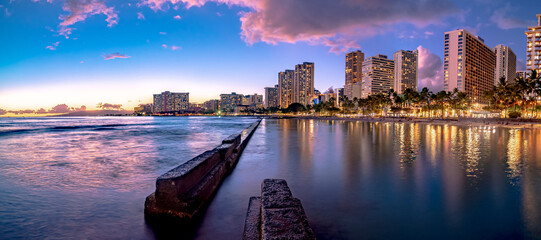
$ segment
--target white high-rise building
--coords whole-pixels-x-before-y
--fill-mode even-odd
[[[460,91],[465,92],[474,102],[481,102],[483,93],[488,90],[492,89],[494,85],[495,74],[496,54],[485,44],[483,39],[470,33],[463,29],[445,32],[444,65],[444,91],[452,91],[456,88]]]
[[[370,57],[364,60],[363,64],[362,75],[362,97],[365,98],[370,95],[382,93],[386,93],[392,88],[394,80],[394,61],[387,58],[387,56],[382,54]]]
[[[499,82],[500,78],[504,77],[506,82],[514,81],[516,74],[516,56],[509,46],[505,46],[500,44],[493,48],[496,55],[495,81],[494,83],[496,86]]]
[[[400,50],[393,54],[394,60],[394,82],[393,87],[394,91],[399,94],[403,93],[406,89],[410,88],[417,91],[418,85],[418,51],[416,50],[412,51]]]
[[[526,69],[530,71],[535,69],[538,73],[541,72],[541,14],[537,14],[536,16],[538,19],[538,25],[534,26],[528,27],[528,31],[524,32],[527,36],[527,56]]]

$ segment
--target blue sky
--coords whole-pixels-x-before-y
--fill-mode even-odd
[[[93,109],[98,102],[122,104],[127,110],[140,103],[151,102],[152,94],[164,91],[190,92],[191,102],[202,102],[228,92],[263,94],[263,87],[276,85],[278,72],[305,61],[315,62],[315,88],[323,91],[332,86],[336,88],[344,85],[344,60],[346,51],[361,49],[368,56],[385,54],[392,58],[392,53],[400,49],[421,49],[421,86],[427,86],[436,91],[441,89],[441,62],[444,32],[460,28],[465,28],[481,36],[490,47],[500,44],[509,45],[517,55],[520,68],[524,68],[526,39],[524,33],[527,27],[536,24],[536,14],[541,13],[541,1],[492,1],[484,0],[462,1],[432,0],[417,1],[409,0],[209,0],[135,0],[131,1],[69,0],[0,0],[0,108],[7,110],[49,108],[64,103],[74,107],[84,105]]]

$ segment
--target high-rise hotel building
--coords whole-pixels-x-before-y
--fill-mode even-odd
[[[278,95],[278,90],[279,86],[277,85],[274,86],[276,87],[266,87],[264,88],[265,92],[265,96],[264,107],[266,108],[277,107],[279,106]]]
[[[295,71],[293,70],[285,70],[284,72],[280,72],[278,75],[278,95],[279,107],[283,108],[287,108],[290,104],[294,103],[294,79]]]
[[[189,108],[189,93],[175,93],[167,91],[158,94],[153,94],[153,109],[154,113],[176,112],[183,111],[187,111]]]
[[[294,101],[301,104],[305,106],[311,105],[313,99],[314,93],[314,63],[308,62],[304,62],[303,64],[299,64],[295,66],[294,83]]]
[[[402,94],[405,90],[409,88],[413,89],[417,91],[418,85],[418,51],[416,50],[412,51],[400,50],[394,53],[394,81],[393,88],[398,94]]]
[[[221,109],[225,111],[233,111],[238,105],[242,105],[244,95],[235,93],[235,92],[230,93],[232,94],[221,94],[220,97]]]
[[[357,83],[361,83],[362,79],[362,66],[365,54],[359,50],[358,50],[346,54],[345,73],[345,84],[344,86],[345,94],[349,99],[353,99],[353,95],[352,91],[353,85]]]
[[[527,36],[527,56],[526,69],[530,71],[535,69],[538,73],[541,72],[541,14],[537,14],[538,22],[537,26],[528,27],[528,31],[524,32]]]
[[[377,55],[368,58],[364,60],[363,64],[362,75],[362,98],[365,98],[371,95],[382,93],[386,93],[392,88],[394,80],[394,60],[388,59],[386,55]]]
[[[463,29],[445,32],[444,65],[444,91],[452,91],[456,88],[460,91],[465,92],[474,102],[478,102],[482,101],[482,93],[490,89],[494,86],[495,74],[496,54],[487,46],[482,38],[475,36]]]
[[[495,78],[494,84],[496,85],[499,83],[499,79],[503,77],[506,82],[513,81],[516,76],[516,56],[509,46],[505,46],[500,44],[493,48],[496,55],[496,59]]]

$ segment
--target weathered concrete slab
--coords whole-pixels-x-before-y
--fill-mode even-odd
[[[155,223],[162,224],[166,221],[168,223],[176,222],[189,225],[196,219],[201,216],[204,211],[223,180],[230,172],[235,163],[237,162],[249,139],[259,124],[259,120],[239,134],[233,134],[222,141],[222,144],[214,149],[207,151],[171,170],[159,177],[156,182],[156,191],[147,197],[145,204],[145,219],[151,224]],[[247,137],[243,137],[245,133]]]
[[[279,179],[265,179],[262,184],[262,191],[259,204],[254,202],[259,198],[253,197],[250,199],[250,203],[244,229],[243,239],[315,239],[314,233],[308,222],[305,212],[299,199],[293,197],[286,181]],[[255,206],[259,206],[259,210],[255,210]],[[254,226],[261,226],[255,230]],[[257,213],[258,217],[254,217]]]
[[[243,240],[259,240],[261,235],[261,197],[250,197],[249,204],[245,222]]]

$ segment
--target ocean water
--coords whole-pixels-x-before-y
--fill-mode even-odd
[[[222,139],[249,126],[255,118],[184,117],[84,117],[80,118],[0,118],[0,239],[154,239],[153,231],[144,223],[143,214],[145,197],[154,191],[156,178],[163,173],[195,156],[220,144]]]
[[[232,173],[225,180],[210,204],[199,227],[190,238],[199,239],[241,239],[249,197],[260,195],[260,183],[266,178],[281,178],[287,180],[294,196],[300,199],[318,239],[541,239],[541,129],[524,129],[400,123],[376,123],[337,121],[282,119],[267,119],[262,121]],[[110,118],[0,118],[0,239],[155,239],[154,231],[143,222],[144,198],[154,190],[156,177],[177,165],[217,145],[224,138],[243,129],[253,122],[254,118],[181,117],[150,118]]]

